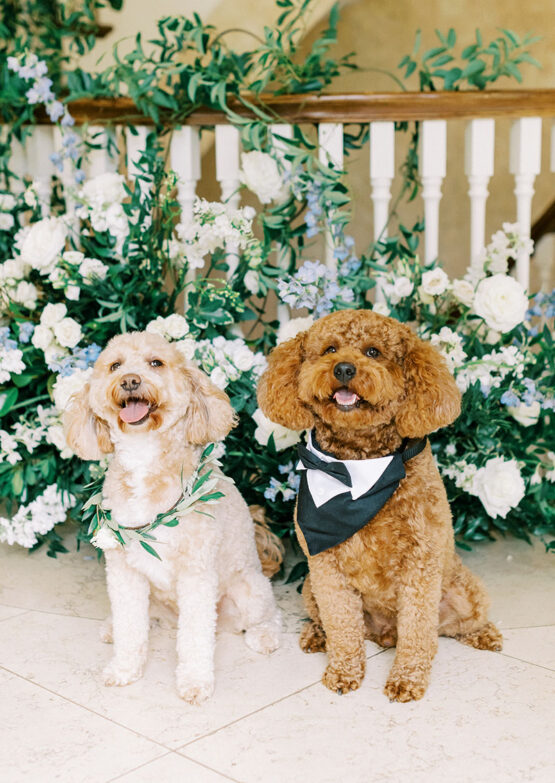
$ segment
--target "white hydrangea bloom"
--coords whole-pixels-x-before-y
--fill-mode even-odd
[[[525,494],[525,484],[516,460],[506,460],[500,457],[496,457],[489,460],[485,465],[476,472],[473,481],[473,494],[477,495],[489,516],[505,518],[511,509],[517,507]]]
[[[68,493],[64,493],[54,484],[48,486],[40,496],[26,506],[22,504],[12,519],[0,518],[0,542],[4,542],[10,545],[16,544],[31,549],[38,541],[37,535],[44,535],[56,525],[65,521],[68,509],[75,503],[75,499]]]
[[[0,462],[7,462],[12,465],[21,460],[22,458],[17,449],[17,441],[11,434],[4,430],[0,430]]]
[[[25,365],[23,361],[23,354],[21,350],[17,348],[11,349],[7,349],[0,346],[0,383],[5,383],[9,381],[11,374],[20,374],[25,369]]]
[[[79,196],[85,203],[94,209],[100,211],[104,208],[115,203],[121,203],[126,195],[124,184],[125,180],[123,176],[116,173],[108,172],[96,176],[86,181],[81,190]]]
[[[271,435],[273,435],[276,450],[280,451],[299,442],[301,438],[300,433],[284,427],[271,421],[265,415],[259,407],[254,413],[252,417],[257,425],[254,435],[257,442],[263,445],[267,445]]]

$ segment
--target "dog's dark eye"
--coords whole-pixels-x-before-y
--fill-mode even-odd
[[[333,346],[330,346],[324,350],[324,355],[327,354],[335,353],[337,349]]]
[[[112,372],[118,369],[121,365],[121,363],[119,362],[114,362],[110,367],[110,372]]]
[[[154,359],[150,361],[150,365],[153,367],[161,367],[163,366],[163,362],[162,361],[157,359]]]
[[[370,347],[365,350],[365,355],[372,358],[376,358],[380,355],[380,351],[376,348],[374,347]]]

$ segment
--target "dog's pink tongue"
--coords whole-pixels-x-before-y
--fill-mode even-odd
[[[358,399],[358,395],[355,393],[346,389],[339,389],[335,392],[334,397],[338,404],[347,406],[355,404]]]
[[[124,408],[120,409],[119,415],[122,420],[127,423],[134,423],[139,421],[147,415],[149,408],[148,403],[141,401],[129,401]]]

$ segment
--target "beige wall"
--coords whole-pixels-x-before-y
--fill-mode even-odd
[[[362,70],[348,73],[335,83],[334,91],[397,91],[397,86],[390,78],[373,70],[377,68],[394,71],[401,57],[411,50],[416,29],[422,28],[422,45],[424,49],[435,45],[434,27],[444,31],[453,26],[464,45],[474,39],[474,28],[479,27],[486,40],[496,36],[498,27],[507,27],[521,34],[531,30],[544,37],[532,51],[544,66],[541,70],[524,66],[524,87],[555,87],[555,0],[466,0],[462,2],[455,0],[349,0],[342,5],[337,54],[355,51]],[[90,68],[102,51],[109,52],[116,41],[140,30],[146,38],[155,32],[155,20],[161,16],[173,14],[189,14],[196,9],[205,21],[212,23],[220,30],[237,27],[259,32],[276,18],[278,12],[272,0],[162,0],[125,0],[123,13],[102,11],[100,21],[114,25],[114,31],[97,45],[95,52],[83,63]],[[448,143],[448,177],[444,183],[441,210],[440,255],[450,273],[461,274],[468,262],[468,187],[464,172],[464,122],[449,122]],[[497,122],[495,176],[490,184],[487,224],[488,235],[497,229],[504,220],[515,220],[514,185],[508,170],[508,151],[509,123]],[[351,155],[349,166],[354,216],[352,231],[361,250],[367,246],[372,236],[368,174],[368,149]],[[544,122],[542,175],[536,180],[537,190],[533,205],[533,217],[537,217],[555,197],[555,175],[549,173],[549,122]],[[326,17],[333,0],[317,0],[307,26],[306,47],[326,25]],[[402,209],[401,217],[408,225],[423,213],[419,202]],[[230,41],[237,47],[251,44],[248,38],[234,33]],[[402,160],[406,140],[398,134],[398,163]],[[517,83],[504,79],[497,86],[508,88]],[[209,185],[204,195],[217,197],[213,185]],[[316,242],[308,254],[317,256],[321,251]],[[206,160],[205,171],[211,170],[210,162]]]

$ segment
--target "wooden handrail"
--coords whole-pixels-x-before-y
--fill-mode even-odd
[[[398,121],[441,119],[488,118],[516,118],[530,116],[555,117],[555,89],[430,92],[426,93],[379,93],[309,94],[274,96],[260,96],[256,101],[281,121],[295,123],[317,123],[321,122],[360,123],[379,120]],[[91,123],[104,124],[119,122],[131,122],[137,124],[152,124],[152,120],[140,113],[131,99],[123,97],[114,99],[102,98],[72,101],[68,106],[77,124]],[[184,120],[182,124],[197,125],[210,125],[227,122],[225,114],[211,109],[197,109]],[[236,97],[229,100],[229,107],[242,116],[253,116]],[[45,114],[37,120],[48,124],[48,118]]]

